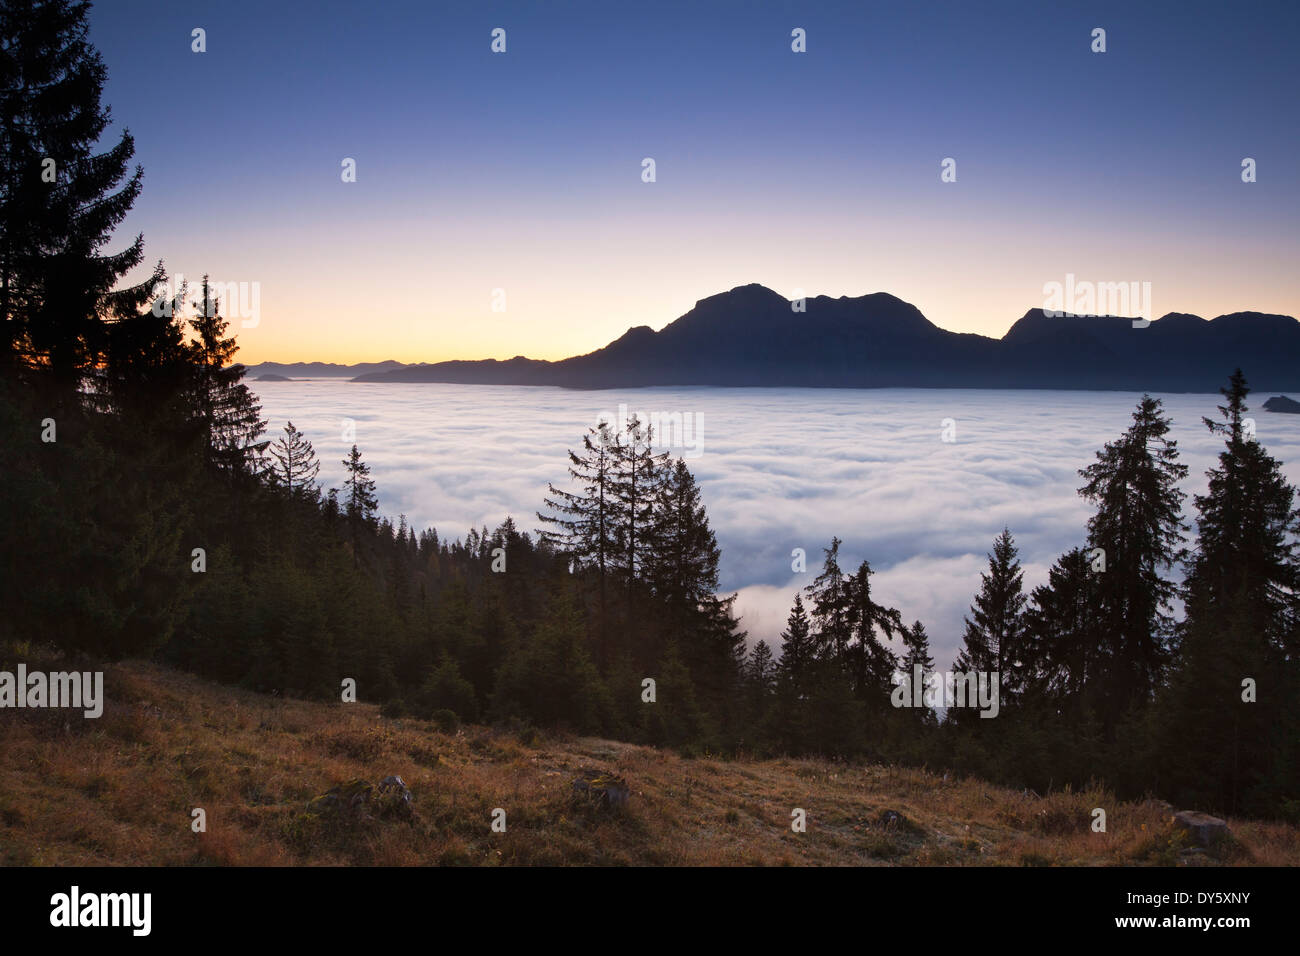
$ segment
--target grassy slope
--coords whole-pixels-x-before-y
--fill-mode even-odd
[[[476,727],[445,735],[423,721],[385,719],[374,706],[286,701],[220,686],[153,665],[132,662],[108,670],[106,712],[93,722],[56,711],[0,710],[0,865],[188,864],[675,864],[1014,864],[1256,863],[1300,864],[1300,829],[1279,824],[1229,820],[1236,841],[1210,854],[1186,854],[1165,807],[1155,802],[1119,803],[1103,792],[1033,795],[913,770],[788,759],[753,761],[686,759],[650,748],[595,739],[546,736],[537,739]],[[358,776],[374,782],[389,774],[401,774],[414,794],[415,819],[331,825],[303,817],[308,799]],[[577,768],[610,769],[626,777],[633,793],[626,809],[603,814],[571,803],[570,781]],[[488,826],[495,807],[507,810],[508,833],[494,835]],[[191,833],[189,812],[198,806],[207,812],[207,833]],[[807,810],[808,832],[795,835],[789,824],[795,806]],[[1091,809],[1106,808],[1108,833],[1091,832]],[[878,818],[885,808],[904,814],[904,825],[883,826]]]

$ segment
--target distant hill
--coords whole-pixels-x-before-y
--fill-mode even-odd
[[[1173,312],[1138,329],[1125,317],[1048,317],[1039,308],[1026,312],[1001,339],[951,332],[934,325],[914,306],[890,294],[807,299],[805,312],[794,312],[787,298],[753,283],[699,301],[694,308],[658,332],[646,326],[636,327],[598,351],[554,362],[517,357],[506,361],[454,361],[369,370],[356,365],[355,381],[538,385],[592,388],[654,386],[960,387],[1215,392],[1237,365],[1245,371],[1253,390],[1300,391],[1300,322],[1289,316],[1244,311],[1209,319]]]
[[[1263,404],[1263,408],[1271,412],[1290,413],[1300,413],[1300,403],[1287,397],[1281,396],[1277,396],[1267,400]]]
[[[266,362],[246,367],[249,377],[256,377],[260,380],[278,381],[301,378],[352,378],[362,374],[379,373],[404,367],[402,363],[392,360],[375,363],[361,363],[350,365],[316,362],[299,362],[286,364],[273,362]],[[277,377],[267,379],[268,375]]]
[[[295,380],[285,376],[273,373],[267,373],[258,376],[255,380],[261,382],[290,382]]]

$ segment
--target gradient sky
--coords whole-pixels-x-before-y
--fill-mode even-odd
[[[1247,309],[1300,315],[1300,3],[805,3],[335,2],[100,0],[92,14],[92,38],[106,61],[115,128],[129,127],[145,170],[144,191],[121,234],[144,232],[148,262],[162,258],[171,272],[260,285],[260,323],[238,330],[242,361],[436,361],[451,358],[563,357],[600,347],[636,324],[661,328],[705,296],[754,281],[791,295],[896,293],[945,328],[999,336],[1026,310],[1044,305],[1043,284],[1066,279],[1151,282],[1153,311],[1212,315]],[[507,29],[507,53],[489,51],[493,27]],[[1092,28],[1107,29],[1107,53],[1090,52]],[[808,53],[790,52],[792,28],[806,29]],[[1241,182],[1242,157],[1258,161],[1258,182]],[[957,183],[939,181],[944,157],[957,160]],[[207,53],[191,53],[192,28],[206,29]],[[657,183],[641,182],[642,157],[656,159]],[[341,182],[342,158],[357,160],[357,183]],[[493,288],[505,289],[507,312],[491,312]]]

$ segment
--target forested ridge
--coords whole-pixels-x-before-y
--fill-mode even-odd
[[[321,489],[314,448],[289,422],[268,426],[235,358],[238,346],[207,282],[169,302],[157,295],[167,276],[161,262],[144,283],[123,282],[144,260],[143,238],[106,252],[143,184],[129,133],[96,153],[109,119],[100,102],[105,69],[86,39],[84,3],[0,6],[0,76],[4,81],[0,198],[0,643],[6,664],[41,642],[94,662],[147,655],[205,675],[267,692],[337,699],[343,679],[390,714],[415,713],[442,720],[522,722],[722,754],[815,754],[940,767],[1041,790],[1102,780],[1125,795],[1148,793],[1233,813],[1300,818],[1300,670],[1296,492],[1252,432],[1245,375],[1234,371],[1206,425],[1225,442],[1206,492],[1187,505],[1178,484],[1186,477],[1160,401],[1144,395],[1128,428],[1082,469],[1080,492],[1096,509],[1076,548],[1059,557],[1046,584],[1026,593],[1011,530],[994,539],[987,572],[972,605],[956,669],[999,674],[999,713],[894,706],[898,674],[933,671],[925,625],[878,601],[870,563],[842,569],[836,538],[794,602],[780,648],[748,644],[729,598],[717,594],[719,551],[695,478],[636,421],[588,429],[538,505],[541,532],[522,531],[512,518],[453,542],[378,513],[376,480],[354,445],[341,489]]]

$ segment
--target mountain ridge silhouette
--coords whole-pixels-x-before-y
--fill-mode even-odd
[[[1052,316],[1031,308],[1000,338],[942,330],[911,304],[884,291],[857,297],[814,296],[805,300],[806,311],[796,313],[787,298],[755,282],[710,296],[659,331],[638,325],[600,349],[554,362],[517,357],[507,360],[460,360],[368,370],[351,379],[358,382],[422,382],[610,388],[662,386],[945,387],[1215,392],[1236,366],[1244,369],[1254,390],[1286,391],[1300,389],[1300,322],[1291,316],[1240,311],[1208,319],[1186,313],[1170,313],[1136,329],[1130,316]]]

